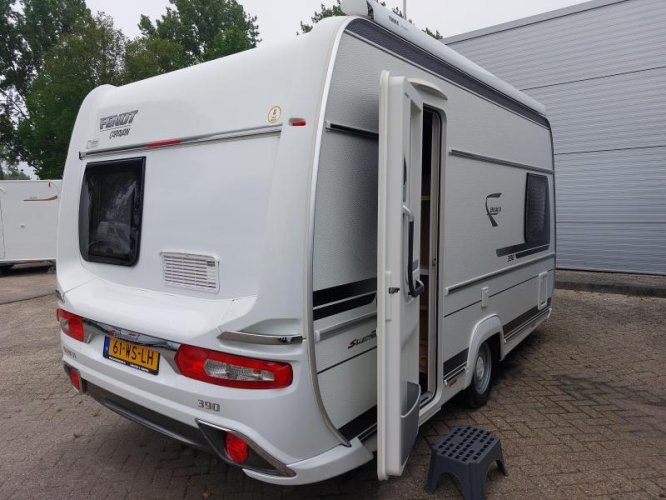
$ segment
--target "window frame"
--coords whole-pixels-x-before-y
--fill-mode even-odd
[[[125,158],[86,163],[80,193],[78,234],[80,253],[83,259],[88,262],[108,264],[130,267],[135,266],[139,259],[141,243],[145,181],[145,170],[146,156],[140,157]],[[130,258],[128,259],[90,254],[90,249],[86,248],[90,238],[90,205],[87,201],[88,197],[88,183],[89,177],[102,171],[111,173],[121,171],[129,171],[136,176],[138,195],[134,196],[132,219],[130,223],[130,236],[129,240],[130,250]],[[134,227],[136,236],[132,239]]]

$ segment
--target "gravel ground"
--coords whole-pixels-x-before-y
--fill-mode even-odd
[[[210,455],[195,451],[121,418],[87,397],[74,394],[62,370],[53,295],[24,300],[31,295],[39,296],[54,290],[54,275],[31,271],[0,278],[0,442],[0,499],[13,498],[307,498],[339,497],[362,498],[433,498],[424,492],[431,447],[454,425],[475,425],[494,432],[501,438],[509,474],[508,478],[491,469],[486,487],[487,498],[666,498],[666,371],[663,360],[666,353],[666,299],[557,290],[552,318],[509,356],[501,368],[488,406],[471,412],[455,399],[421,429],[418,442],[403,476],[383,483],[376,480],[375,461],[333,480],[303,487],[278,487],[254,481]],[[452,480],[443,476],[434,498],[462,498],[459,490]]]

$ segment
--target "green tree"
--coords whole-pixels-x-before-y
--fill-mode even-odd
[[[69,32],[80,18],[91,16],[83,0],[23,0],[19,2],[15,0],[0,0],[0,142],[4,147],[0,150],[0,160],[15,162],[22,157],[25,147],[18,132],[19,124],[30,119],[26,107],[26,100],[32,85],[43,64],[44,55],[55,44],[62,34]]]
[[[301,33],[308,33],[313,29],[313,25],[325,18],[329,17],[338,16],[344,16],[340,3],[341,0],[336,0],[336,3],[329,7],[328,7],[321,3],[321,11],[315,11],[314,15],[311,18],[311,24],[305,23],[302,20],[300,23]]]
[[[259,34],[256,18],[247,14],[241,5],[234,0],[169,0],[171,5],[163,16],[154,23],[146,16],[141,16],[139,27],[145,39],[161,39],[179,44],[186,56],[177,60],[190,64],[209,60],[239,52],[256,46],[259,41]],[[175,51],[175,46],[152,47],[148,44],[146,49],[153,54],[146,57],[158,59],[154,54],[163,54],[167,51]]]
[[[185,52],[184,48],[177,42],[160,38],[146,37],[140,37],[128,43],[126,50],[125,57],[124,80],[128,82],[136,81],[186,67],[192,64],[192,60]]]
[[[33,83],[26,99],[26,107],[29,118],[19,121],[18,132],[22,146],[22,158],[35,168],[37,175],[42,178],[59,178],[62,173],[72,129],[81,103],[87,94],[96,87],[103,84],[121,84],[126,40],[123,34],[114,28],[111,17],[100,14],[94,18],[84,18],[79,20],[69,33],[62,36],[59,41],[46,52],[40,73]]]

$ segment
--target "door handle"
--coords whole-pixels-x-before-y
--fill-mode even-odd
[[[424,284],[419,280],[414,280],[413,275],[413,262],[414,240],[414,216],[410,209],[405,204],[402,207],[403,213],[408,217],[408,258],[407,271],[409,295],[413,297],[417,297],[424,293]]]

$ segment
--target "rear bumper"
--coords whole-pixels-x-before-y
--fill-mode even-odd
[[[230,429],[221,428],[208,422],[198,421],[199,427],[193,427],[144,407],[110,392],[86,380],[84,392],[109,409],[132,421],[187,445],[215,455],[231,466],[240,467],[249,477],[273,484],[292,485],[307,484],[324,480],[346,472],[362,465],[374,457],[368,448],[373,442],[362,443],[357,439],[351,440],[351,447],[338,446],[320,455],[288,465],[281,463],[269,455],[255,443],[241,434],[238,436],[248,441],[251,448],[261,459],[265,460],[265,466],[248,467],[234,463],[227,457],[223,445],[225,432],[239,433]]]

